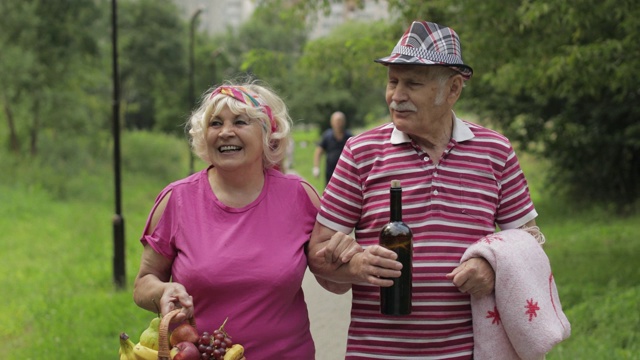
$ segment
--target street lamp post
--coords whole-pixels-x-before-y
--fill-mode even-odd
[[[197,17],[201,14],[203,10],[202,8],[198,8],[191,17],[190,24],[190,33],[189,52],[190,56],[189,69],[189,102],[191,107],[194,107],[196,102],[195,93],[195,29]],[[190,156],[189,161],[189,174],[193,174],[195,170],[194,169],[194,155],[190,148],[189,151]]]
[[[116,0],[112,0],[112,41],[113,89],[113,126],[114,148],[114,169],[115,191],[115,214],[112,220],[114,240],[113,274],[115,284],[118,289],[124,289],[126,285],[125,268],[125,248],[124,225],[124,219],[122,215],[121,192],[120,135],[120,101],[118,63],[117,38],[117,4]]]

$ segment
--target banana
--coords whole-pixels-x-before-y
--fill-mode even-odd
[[[238,344],[234,344],[231,348],[227,349],[227,350],[224,356],[224,360],[239,360],[243,358],[244,354],[244,349],[242,345]]]
[[[147,347],[142,345],[139,343],[133,347],[133,352],[135,356],[135,360],[157,360],[158,358],[158,351]]]
[[[119,359],[122,360],[136,360],[133,350],[135,344],[130,340],[128,335],[124,332],[120,334],[120,338]]]

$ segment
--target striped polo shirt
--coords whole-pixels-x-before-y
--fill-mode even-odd
[[[402,217],[414,234],[412,315],[398,317],[381,315],[379,308],[379,287],[366,284],[354,284],[351,290],[353,298],[346,359],[471,359],[473,347],[472,319],[469,295],[460,293],[445,275],[458,266],[462,255],[468,246],[485,235],[495,232],[497,224],[502,230],[519,227],[537,216],[529,194],[528,186],[513,149],[507,138],[496,132],[454,117],[452,137],[438,164],[434,164],[423,150],[405,134],[399,131],[390,122],[351,138],[346,145],[331,180],[325,190],[317,221],[334,230],[349,234],[354,228],[357,241],[364,247],[377,244],[380,230],[389,220],[389,190],[391,180],[400,180],[402,187]]]

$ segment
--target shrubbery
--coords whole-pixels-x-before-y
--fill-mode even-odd
[[[47,134],[41,136],[40,155],[17,157],[4,152],[0,156],[0,171],[4,174],[1,183],[24,190],[31,188],[42,189],[53,198],[58,200],[91,199],[98,201],[107,201],[113,197],[114,181],[114,165],[113,142],[107,133],[90,137],[60,138]],[[176,179],[176,174],[187,175],[188,170],[185,166],[189,152],[187,141],[170,135],[140,131],[130,131],[122,133],[121,144],[121,174],[123,182],[131,178],[143,177],[154,183],[167,183]],[[87,186],[88,182],[95,186]]]

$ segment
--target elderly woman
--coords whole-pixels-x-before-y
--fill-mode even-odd
[[[296,175],[284,174],[274,168],[285,156],[290,137],[291,120],[284,102],[269,89],[254,82],[239,85],[229,83],[207,91],[202,98],[201,105],[189,120],[189,131],[193,152],[210,165],[205,169],[168,185],[158,196],[149,216],[141,239],[144,249],[134,289],[134,300],[139,307],[155,312],[157,303],[163,315],[176,308],[183,309],[176,321],[193,317],[200,332],[215,330],[228,318],[225,328],[235,343],[244,344],[247,359],[314,359],[315,350],[309,327],[309,319],[301,285],[307,265],[306,246],[313,228],[320,198],[313,187]]]

